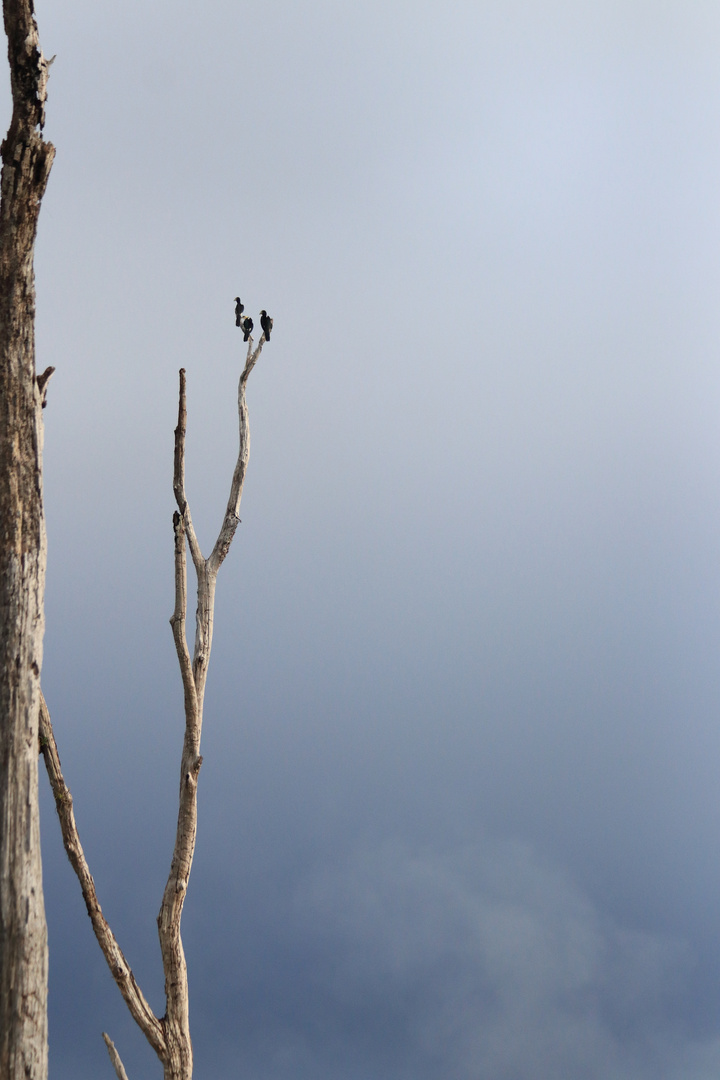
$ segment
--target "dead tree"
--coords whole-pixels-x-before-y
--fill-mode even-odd
[[[42,401],[51,368],[36,380],[34,332],[35,298],[33,259],[39,211],[55,152],[42,135],[49,64],[43,57],[31,0],[3,0],[4,27],[7,34],[13,108],[10,126],[0,149],[2,160],[0,211],[0,1076],[5,1080],[44,1080],[47,1074],[47,935],[42,887],[37,778],[38,713],[44,625],[45,531],[42,497]]]
[[[184,368],[180,372],[179,413],[175,436],[173,489],[178,508],[173,517],[175,572],[175,607],[170,621],[180,668],[184,696],[185,732],[181,762],[177,831],[170,871],[157,920],[165,979],[166,1011],[163,1017],[156,1017],[134,978],[130,968],[102,912],[75,823],[72,797],[64,781],[47,706],[42,698],[40,717],[40,741],[58,812],[65,847],[80,884],[93,929],[114,978],[131,1013],[163,1064],[165,1080],[192,1080],[193,1056],[189,1023],[188,975],[179,927],[195,848],[197,820],[197,783],[202,760],[200,752],[204,694],[213,633],[214,598],[218,571],[228,552],[239,522],[239,510],[249,453],[249,430],[245,385],[266,341],[264,333],[256,348],[250,336],[247,357],[238,386],[239,451],[222,526],[210,556],[204,559],[196,536],[185,489],[186,382]],[[194,651],[191,659],[186,636],[187,590],[186,546],[190,553],[197,579],[197,602]],[[105,1037],[113,1065],[120,1080],[125,1076],[122,1063],[109,1037]]]

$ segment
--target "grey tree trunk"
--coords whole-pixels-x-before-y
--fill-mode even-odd
[[[38,381],[35,374],[34,333],[35,302],[33,256],[39,210],[55,151],[42,137],[48,68],[39,45],[32,0],[3,0],[4,23],[8,40],[13,106],[11,126],[0,150],[2,164],[0,214],[0,1080],[43,1080],[47,1075],[47,938],[41,876],[37,779],[40,676],[44,622],[45,533],[42,502],[42,397],[49,370]]]

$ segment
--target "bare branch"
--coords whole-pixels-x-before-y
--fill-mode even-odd
[[[94,883],[83,851],[74,817],[72,796],[64,780],[47,704],[41,692],[39,728],[40,745],[54,797],[66,852],[79,881],[94,932],[111,972],[130,1011],[156,1053],[164,1061],[167,1049],[162,1023],[154,1014],[136,982],[132,972],[103,914],[97,896]]]
[[[66,851],[78,877],[97,938],[128,1007],[163,1063],[166,1079],[191,1080],[194,1056],[190,1036],[187,968],[180,932],[181,919],[195,848],[197,828],[197,784],[202,761],[200,753],[204,691],[212,640],[215,590],[218,570],[228,551],[239,521],[239,509],[250,446],[249,426],[245,394],[247,380],[265,344],[264,335],[255,349],[250,338],[247,357],[238,385],[239,449],[224,521],[210,560],[204,560],[195,534],[185,492],[186,381],[184,368],[180,370],[178,422],[175,432],[173,489],[179,510],[173,516],[175,579],[175,606],[170,619],[184,690],[185,732],[181,763],[177,830],[171,865],[157,921],[165,978],[166,1014],[158,1021],[142,995],[100,909],[74,821],[71,796],[63,779],[47,707],[42,699],[40,724],[41,744],[60,819]],[[187,601],[186,537],[197,575],[196,644],[191,662],[186,635]],[[124,1069],[108,1035],[103,1035],[119,1079],[124,1080]]]
[[[249,338],[246,362],[244,369],[241,375],[241,381],[246,384],[249,376],[255,365],[261,353],[266,340],[264,333],[263,333],[256,348],[253,350],[253,337]]]
[[[102,1034],[107,1047],[110,1058],[117,1076],[118,1080],[128,1080],[127,1074],[119,1055],[112,1041],[104,1031]]]
[[[194,854],[197,828],[197,783],[202,760],[200,753],[204,691],[212,641],[215,591],[218,570],[228,551],[239,521],[239,507],[249,454],[249,427],[245,393],[247,380],[262,350],[264,337],[255,349],[250,338],[246,362],[238,385],[239,451],[231,485],[231,492],[221,530],[210,559],[203,560],[192,524],[184,488],[184,462],[186,423],[186,387],[184,370],[180,370],[179,412],[175,438],[174,491],[179,511],[173,518],[175,542],[175,607],[171,622],[183,682],[186,726],[182,757],[176,838],[170,870],[158,918],[158,928],[165,975],[166,1006],[165,1031],[169,1055],[178,1076],[192,1076],[192,1048],[189,1029],[189,1005],[187,971],[180,931],[182,913]],[[187,599],[185,535],[188,541],[197,576],[196,633],[192,664],[189,657],[185,630]]]
[[[186,406],[186,383],[185,368],[179,370],[179,400],[178,423],[175,431],[174,473],[173,488],[178,508],[183,519],[193,562],[197,571],[204,561],[195,532],[185,491],[185,442],[187,415]]]
[[[41,404],[44,409],[47,403],[47,385],[56,368],[48,365],[41,375],[36,376],[36,380],[39,394],[41,399]]]
[[[184,523],[180,513],[176,511],[173,517],[173,526],[175,538],[175,608],[170,621],[173,632],[183,685],[185,712],[186,716],[196,716],[198,705],[194,677],[186,639],[187,582]]]
[[[189,1026],[189,1004],[187,968],[180,932],[181,919],[194,852],[197,827],[197,780],[203,757],[192,753],[193,744],[199,744],[200,723],[197,714],[187,720],[181,767],[180,795],[176,839],[170,870],[157,921],[165,978],[166,1008],[165,1029],[168,1045],[168,1053],[173,1057],[174,1075],[191,1078],[193,1057]]]
[[[182,758],[177,831],[171,866],[158,918],[158,928],[166,982],[166,1030],[171,1049],[185,1068],[184,1076],[192,1074],[192,1049],[189,1033],[189,1005],[186,963],[180,935],[180,923],[194,851],[197,823],[196,791],[198,774],[202,761],[199,751],[201,724],[201,705],[198,700],[196,683],[185,636],[187,588],[184,521],[177,511],[173,518],[175,542],[175,607],[171,622],[183,684],[186,727]],[[204,561],[197,580],[204,580],[206,576]]]
[[[240,378],[238,388],[239,445],[238,457],[232,479],[230,493],[224,518],[217,540],[208,561],[209,570],[213,575],[217,573],[228,552],[239,523],[239,511],[246,470],[249,458],[250,443],[249,424],[246,400],[246,387],[249,376],[259,357],[265,342],[264,333],[254,350],[252,336],[249,340],[246,363]]]

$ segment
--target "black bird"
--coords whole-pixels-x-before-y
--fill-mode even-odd
[[[244,306],[241,301],[239,297],[235,298],[236,303],[235,310],[236,326],[241,327],[242,323],[242,313],[244,310]]]
[[[273,320],[263,308],[260,313],[261,318],[260,319],[261,326],[267,342],[270,342],[270,336],[273,325]]]
[[[248,317],[243,318],[241,325],[244,332],[244,341],[248,341],[250,333],[252,332],[254,324],[252,318]]]

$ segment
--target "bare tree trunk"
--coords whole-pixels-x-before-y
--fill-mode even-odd
[[[12,123],[0,150],[2,165],[0,212],[0,1077],[4,1080],[43,1080],[47,1074],[47,937],[41,875],[37,778],[38,715],[44,620],[45,533],[42,500],[42,394],[47,371],[40,387],[35,377],[34,328],[35,305],[33,256],[39,210],[55,151],[42,137],[48,68],[39,44],[31,0],[3,0],[4,24],[7,32],[13,103]]]
[[[196,536],[185,491],[186,384],[184,368],[180,372],[179,409],[175,440],[173,487],[178,509],[173,518],[175,559],[175,607],[170,620],[184,689],[185,732],[181,762],[178,822],[170,871],[157,921],[165,976],[166,1012],[162,1018],[156,1017],[143,995],[102,912],[76,827],[72,797],[62,774],[50,717],[42,692],[39,696],[39,742],[52,788],[66,852],[78,878],[94,932],[114,978],[131,1013],[162,1062],[165,1080],[192,1080],[193,1056],[189,1022],[188,975],[180,931],[180,924],[195,848],[197,825],[197,783],[201,764],[200,745],[205,685],[212,641],[215,590],[218,571],[228,552],[239,522],[239,511],[249,454],[250,437],[246,395],[247,380],[259,357],[266,340],[264,333],[256,348],[249,336],[248,352],[238,387],[239,449],[222,526],[210,557],[204,559]],[[194,653],[191,661],[186,636],[187,596],[187,543],[197,576],[196,627]],[[104,1036],[117,1075],[123,1080],[124,1069],[112,1041]]]

